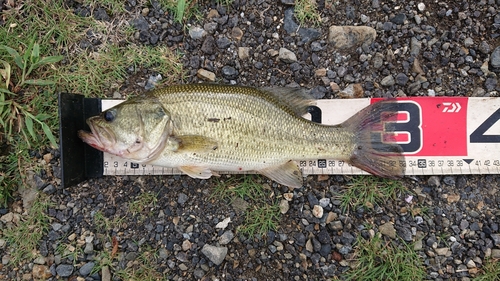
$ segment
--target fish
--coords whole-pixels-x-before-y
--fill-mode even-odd
[[[337,125],[324,125],[310,121],[303,117],[315,104],[315,99],[300,88],[277,87],[257,88],[246,86],[199,83],[191,84],[173,85],[150,91],[128,100],[86,120],[91,131],[78,130],[78,136],[87,144],[97,149],[134,162],[178,169],[193,178],[207,179],[222,172],[249,172],[261,174],[280,184],[294,188],[303,187],[303,175],[296,162],[302,160],[333,159],[342,160],[374,175],[391,178],[404,177],[404,168],[399,164],[404,158],[401,147],[396,143],[386,142],[380,132],[382,116],[398,111],[393,102],[380,101],[366,107],[344,122]]]

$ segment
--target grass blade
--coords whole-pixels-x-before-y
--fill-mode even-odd
[[[50,129],[45,123],[41,123],[42,128],[47,137],[51,143],[52,146],[56,148],[58,148],[58,145],[55,138]]]
[[[35,43],[32,50],[31,55],[31,61],[32,63],[36,63],[38,61],[40,52],[40,48],[38,43]]]
[[[30,116],[25,116],[25,124],[26,128],[33,139],[34,140],[36,140],[36,136],[33,127],[33,121]]]
[[[3,60],[0,60],[0,61],[4,66],[4,68],[0,73],[2,76],[6,81],[6,89],[8,89],[10,83],[11,71],[11,67],[9,63]]]
[[[177,5],[177,12],[176,10],[175,20],[180,23],[182,22],[184,15],[186,7],[186,0],[178,0]]]
[[[25,65],[22,58],[18,52],[12,48],[8,47],[9,46],[2,45],[0,48],[2,48],[6,50],[13,58],[16,64],[19,68],[24,69],[24,65]]]
[[[64,59],[64,56],[60,55],[62,56],[52,56],[44,57],[37,62],[36,64],[37,66],[40,65],[54,63],[56,63]]]
[[[27,79],[29,80],[25,80],[24,83],[27,84],[42,86],[52,85],[56,83],[54,81],[39,79]]]

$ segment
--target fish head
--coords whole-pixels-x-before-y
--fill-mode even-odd
[[[146,98],[144,99],[134,99],[120,104],[103,112],[97,116],[90,117],[87,122],[90,128],[91,132],[81,131],[78,132],[80,138],[89,145],[99,150],[127,159],[134,160],[138,162],[147,162],[153,159],[163,150],[168,136],[172,130],[171,126],[170,115],[159,101]]]

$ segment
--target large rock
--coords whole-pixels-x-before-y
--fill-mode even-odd
[[[376,36],[376,32],[373,28],[365,26],[331,26],[329,29],[328,42],[335,48],[340,50],[354,48],[358,47],[362,45],[369,45],[375,40]]]
[[[225,257],[227,254],[228,248],[226,247],[218,247],[206,244],[202,248],[201,252],[212,262],[217,265],[220,265],[223,261]]]

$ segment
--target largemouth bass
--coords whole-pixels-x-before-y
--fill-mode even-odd
[[[296,188],[302,186],[303,177],[295,161],[329,158],[347,161],[353,165],[378,176],[394,178],[403,176],[403,170],[398,161],[403,159],[399,145],[385,142],[381,133],[374,133],[373,129],[380,131],[382,115],[393,111],[393,103],[381,102],[370,105],[343,123],[335,126],[328,126],[308,121],[302,117],[314,103],[313,99],[299,89],[289,88],[266,88],[262,89],[240,86],[205,84],[171,86],[149,92],[140,97],[133,98],[86,120],[92,132],[79,131],[79,137],[85,142],[95,148],[135,162],[175,168],[192,177],[206,179],[220,171],[252,171],[266,176],[280,184]]]

